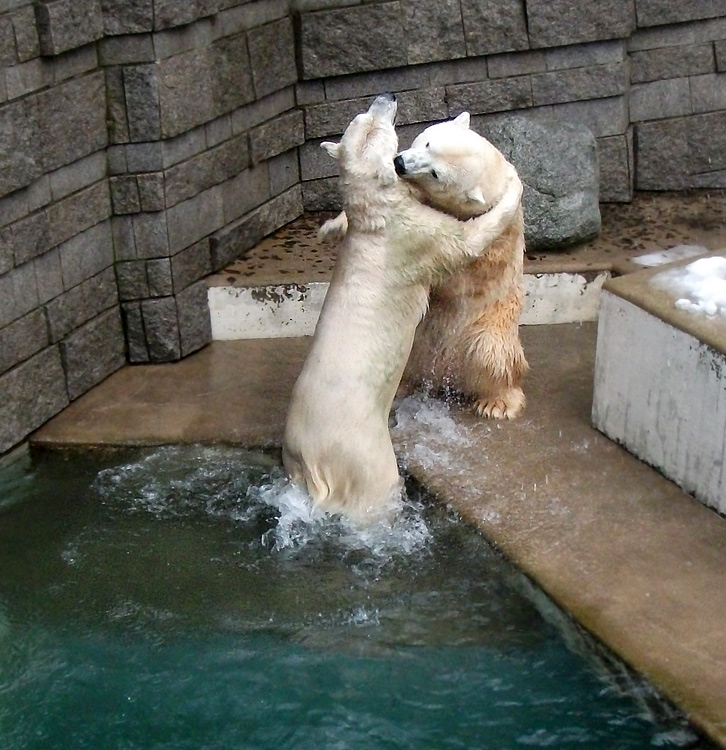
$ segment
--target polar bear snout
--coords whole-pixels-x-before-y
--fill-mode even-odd
[[[406,174],[406,166],[404,160],[400,154],[395,157],[393,161],[395,170],[398,176],[402,176]]]
[[[390,123],[394,123],[397,111],[397,101],[395,95],[391,93],[385,93],[378,96],[370,106],[368,110],[369,114],[387,119]]]

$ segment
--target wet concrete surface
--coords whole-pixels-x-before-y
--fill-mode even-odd
[[[434,427],[414,421],[393,430],[397,449],[410,473],[482,530],[485,535],[583,625],[686,712],[699,727],[726,746],[726,521],[590,427],[596,325],[583,324],[524,327],[523,340],[532,369],[526,383],[528,406],[520,421],[495,423],[479,420],[465,410],[452,408],[451,415],[462,439],[453,441]],[[307,338],[218,342],[176,364],[125,367],[72,405],[33,436],[34,446],[113,445],[202,442],[273,446],[280,443],[287,402],[309,344]]]

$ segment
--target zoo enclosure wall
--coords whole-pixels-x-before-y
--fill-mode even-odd
[[[582,122],[592,130],[599,144],[601,201],[630,201],[635,190],[678,190],[726,186],[726,12],[722,0],[603,0],[597,3],[541,0],[0,0],[0,393],[0,455],[24,440],[31,432],[127,362],[168,362],[185,356],[210,342],[210,330],[204,278],[244,253],[266,235],[305,212],[337,207],[335,168],[318,147],[320,140],[336,136],[373,95],[385,90],[398,94],[400,133],[403,144],[427,124],[468,110],[482,134],[494,120],[511,115]]]

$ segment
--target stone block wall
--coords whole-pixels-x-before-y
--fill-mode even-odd
[[[398,94],[401,143],[406,144],[423,126],[468,110],[481,133],[509,115],[583,122],[596,134],[600,153],[601,201],[630,201],[633,191],[726,187],[726,9],[722,0],[603,0],[597,4],[566,0],[0,0],[0,393],[0,453],[11,448],[58,411],[127,362],[171,362],[204,346],[211,339],[204,278],[304,211],[338,206],[335,165],[318,147],[321,140],[338,136],[351,118],[384,90]]]
[[[630,201],[635,189],[655,190],[726,187],[726,6],[721,0],[604,0],[594,3],[565,0],[387,0],[371,3],[360,0],[297,0],[300,74],[297,102],[305,114],[306,142],[300,151],[304,204],[310,210],[335,207],[334,163],[316,148],[321,140],[338,135],[352,115],[366,106],[374,94],[387,89],[397,92],[402,145],[429,123],[470,110],[474,127],[485,135],[499,120],[514,113],[523,117],[585,123],[599,141],[601,201]]]

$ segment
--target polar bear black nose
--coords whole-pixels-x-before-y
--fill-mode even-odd
[[[406,168],[403,159],[401,155],[397,155],[393,160],[394,166],[396,173],[400,176],[406,174]]]

